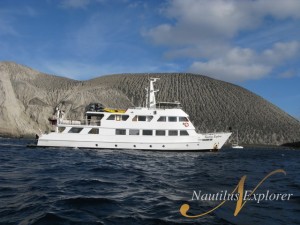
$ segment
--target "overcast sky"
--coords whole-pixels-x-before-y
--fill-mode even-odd
[[[13,61],[33,68],[46,73],[82,80],[108,74],[138,72],[189,72],[201,74],[240,85],[270,101],[293,116],[300,119],[300,71],[299,67],[300,45],[300,0],[294,0],[172,0],[168,1],[156,0],[140,1],[126,0],[0,0],[0,61]]]

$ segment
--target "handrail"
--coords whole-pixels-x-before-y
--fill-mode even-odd
[[[101,120],[92,120],[88,119],[84,120],[74,120],[60,119],[58,124],[61,125],[80,125],[97,126],[101,126]]]

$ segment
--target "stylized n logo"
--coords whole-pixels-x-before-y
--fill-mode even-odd
[[[278,169],[270,173],[264,178],[260,181],[250,194],[248,198],[243,201],[244,195],[244,186],[246,178],[246,175],[243,176],[240,180],[238,184],[231,194],[235,193],[237,191],[239,197],[237,202],[236,207],[234,214],[234,216],[237,216],[243,207],[250,198],[255,192],[262,183],[271,176],[277,173],[282,173],[286,175],[286,173],[285,171],[281,169]],[[190,216],[192,215],[187,215],[187,211],[189,210],[190,206],[187,204],[183,204],[180,208],[180,212],[184,217],[191,218],[197,218],[205,215],[212,212],[223,205],[227,200],[225,200],[222,202],[214,208],[204,213],[198,215]]]

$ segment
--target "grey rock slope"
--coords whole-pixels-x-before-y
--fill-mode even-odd
[[[198,131],[202,132],[223,131],[227,130],[229,126],[239,130],[240,142],[251,144],[280,144],[297,140],[300,136],[300,122],[269,102],[249,91],[236,85],[213,79],[202,75],[186,74],[126,74],[105,76],[86,81],[77,81],[69,79],[45,74],[17,64],[3,61],[0,65],[0,135],[18,136],[36,134],[40,130],[49,131],[48,117],[53,114],[54,109],[58,105],[66,111],[68,117],[74,119],[83,116],[86,105],[92,102],[99,102],[108,107],[121,108],[126,108],[133,105],[138,106],[144,105],[145,93],[149,76],[161,78],[155,85],[160,90],[157,95],[157,101],[180,101],[184,109],[190,116]]]

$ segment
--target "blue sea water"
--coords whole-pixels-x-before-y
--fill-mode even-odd
[[[218,152],[156,152],[150,151],[69,149],[63,148],[27,148],[27,140],[0,139],[0,224],[6,225],[15,224],[54,225],[69,224],[141,225],[230,224],[248,225],[259,224],[300,224],[300,151],[285,149],[245,149],[241,150],[223,149]],[[186,203],[190,205],[189,215],[196,215],[206,212],[218,205],[221,201],[213,201],[191,200],[195,190],[204,193],[230,192],[236,187],[242,176],[247,175],[245,183],[245,190],[252,190],[266,175],[277,169],[283,169],[287,175],[280,173],[272,175],[258,188],[257,192],[265,193],[268,189],[270,193],[293,194],[289,200],[283,201],[272,201],[268,200],[257,203],[253,201],[247,202],[237,216],[233,216],[236,204],[234,201],[227,202],[216,210],[202,217],[193,219],[184,217],[179,212],[181,205]]]

